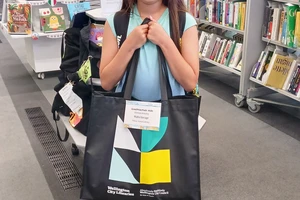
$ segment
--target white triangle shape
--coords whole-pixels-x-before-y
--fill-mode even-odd
[[[124,127],[124,124],[120,117],[118,115],[117,121],[115,133],[114,146],[116,148],[131,150],[136,152],[140,152],[140,150],[137,145],[134,138],[131,133],[129,129]]]

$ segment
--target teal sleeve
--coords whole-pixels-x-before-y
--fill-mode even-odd
[[[185,27],[184,31],[185,31],[191,27],[197,25],[197,23],[195,19],[191,14],[187,12],[186,15],[186,20]]]
[[[107,17],[107,21],[114,35],[115,37],[116,35],[116,33],[114,25],[114,18],[115,14],[113,14]]]

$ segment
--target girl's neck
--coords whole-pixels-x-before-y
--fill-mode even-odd
[[[162,2],[163,1],[159,1],[147,4],[142,2],[143,1],[138,1],[137,6],[137,8],[142,18],[145,18],[151,16],[155,18],[159,17],[162,14],[166,7]]]

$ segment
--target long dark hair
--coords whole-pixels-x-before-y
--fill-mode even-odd
[[[172,29],[172,33],[171,37],[173,40],[178,49],[180,50],[180,36],[179,23],[179,19],[178,12],[186,12],[186,8],[183,2],[183,0],[162,0],[162,3],[167,7],[168,7],[170,15],[170,21]],[[126,12],[124,13],[130,14],[135,3],[136,5],[137,1],[138,0],[123,0],[122,9],[121,7],[121,12]]]

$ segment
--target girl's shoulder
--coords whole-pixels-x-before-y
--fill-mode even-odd
[[[116,31],[114,25],[114,19],[115,13],[110,15],[106,18],[106,21],[109,25],[115,37],[116,35]]]
[[[186,20],[185,27],[184,31],[185,31],[190,28],[190,27],[198,25],[197,24],[196,19],[188,12],[186,12]]]

